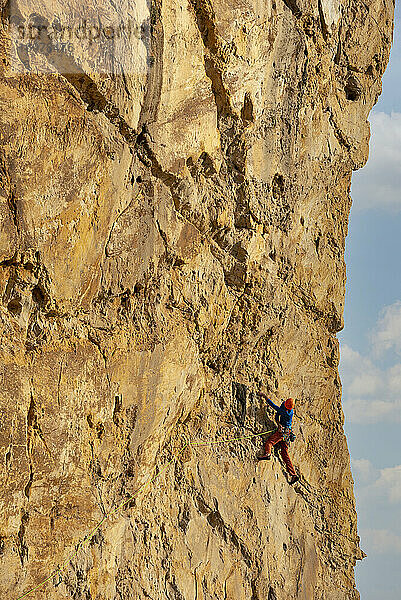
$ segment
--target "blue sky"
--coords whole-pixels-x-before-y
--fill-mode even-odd
[[[367,165],[353,175],[351,191],[353,201],[346,247],[347,281],[345,312],[345,327],[339,336],[341,347],[340,373],[343,385],[343,402],[346,419],[345,423],[355,484],[361,547],[369,556],[357,566],[357,584],[363,600],[400,600],[401,594],[401,266],[401,17],[401,10],[397,5],[393,47],[388,68],[383,79],[383,93],[370,115],[371,129],[370,155]]]

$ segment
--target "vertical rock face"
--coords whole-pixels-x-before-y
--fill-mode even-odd
[[[33,588],[27,598],[216,600],[358,599],[352,568],[360,557],[348,451],[344,435],[336,333],[342,328],[345,277],[344,248],[350,202],[350,174],[367,160],[369,131],[367,117],[379,94],[392,38],[393,0],[243,0],[168,0],[104,2],[88,9],[77,2],[3,2],[1,31],[0,194],[1,449],[0,596],[16,599]],[[273,429],[256,391],[266,391],[275,402],[288,395],[296,398],[295,443],[290,450],[303,483],[290,488],[279,459],[256,465],[261,438],[207,446],[185,446],[187,441],[220,441]],[[95,531],[97,523],[119,506]],[[55,40],[64,30],[68,40]]]

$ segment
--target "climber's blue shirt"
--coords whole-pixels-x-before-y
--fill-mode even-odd
[[[279,417],[279,421],[281,425],[285,428],[291,428],[292,424],[293,415],[294,413],[293,409],[287,410],[283,402],[280,406],[275,405],[268,397],[267,399],[268,404],[277,412],[277,414]]]

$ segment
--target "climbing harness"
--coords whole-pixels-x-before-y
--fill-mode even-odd
[[[289,441],[289,429],[287,428],[283,429],[282,430],[282,438],[283,442],[288,443]]]
[[[250,439],[271,433],[275,430],[270,430],[248,436],[238,437],[224,440],[202,441],[189,441],[184,444],[167,464],[155,475],[137,489],[135,493],[131,495],[110,512],[106,513],[99,523],[82,539],[78,543],[75,552],[69,555],[65,561],[52,572],[49,576],[36,586],[25,592],[16,598],[16,600],[21,600],[44,586],[49,581],[53,579],[53,582],[58,575],[59,579],[58,582],[54,583],[55,587],[61,584],[63,579],[62,574],[63,570],[78,553],[80,549],[88,545],[101,526],[107,519],[121,510],[137,496],[139,492],[147,487],[165,472],[168,468],[188,446],[199,446],[230,443]]]
[[[283,431],[283,441],[288,444],[294,441],[296,436],[290,428],[285,428]]]

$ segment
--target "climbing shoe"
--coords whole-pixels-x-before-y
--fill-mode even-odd
[[[290,480],[289,479],[289,484],[292,485],[299,481],[299,479],[300,479],[298,475],[294,475],[296,476],[292,476]]]
[[[269,455],[264,455],[256,458],[260,461],[263,460],[267,460],[271,459],[271,454],[267,454]]]

